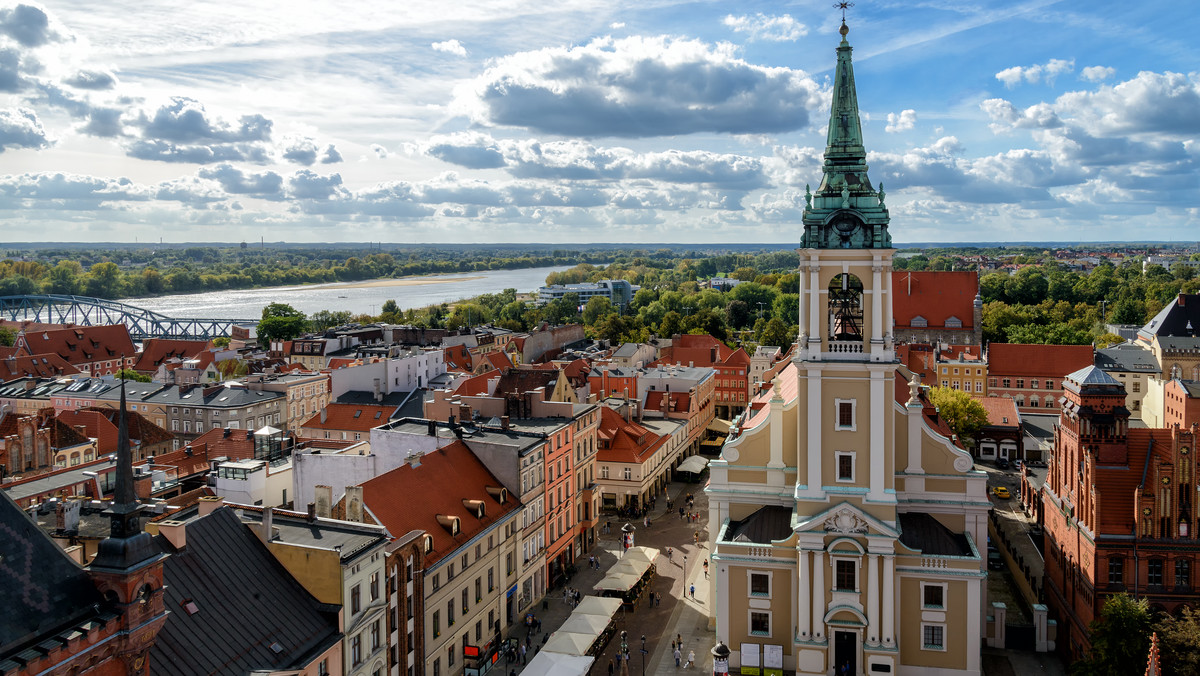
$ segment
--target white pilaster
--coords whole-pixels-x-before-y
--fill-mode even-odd
[[[892,268],[890,264],[884,267],[884,282],[885,294],[882,299],[884,311],[884,333],[887,339],[889,350],[894,342],[894,333],[892,277]]]
[[[813,551],[812,578],[813,601],[810,608],[813,618],[812,636],[814,640],[824,640],[824,636],[825,588],[824,576],[825,560],[825,555],[823,551]]]
[[[815,496],[820,495],[822,490],[822,445],[821,441],[822,403],[823,398],[822,394],[821,371],[817,369],[807,369],[808,388],[807,397],[808,416],[807,425],[807,448],[801,448],[801,457],[806,456],[808,461],[807,477],[808,493]]]
[[[798,632],[801,640],[810,640],[812,607],[811,600],[811,590],[812,580],[810,576],[809,561],[809,552],[802,548],[798,550],[799,566],[799,575],[798,586],[799,590],[798,613]]]
[[[769,426],[770,435],[768,468],[772,470],[780,470],[784,469],[783,454],[784,400],[780,394],[780,390],[777,383],[772,389],[773,395],[770,401]],[[778,477],[780,485],[783,480],[781,472]],[[778,482],[769,481],[773,484]]]
[[[968,624],[965,642],[968,647],[967,654],[967,672],[981,673],[980,654],[978,647],[982,641],[982,626],[981,621],[982,611],[981,602],[982,592],[980,587],[986,586],[986,579],[974,578],[969,585],[970,590],[967,596],[967,620]]]
[[[869,500],[882,501],[886,499],[885,486],[885,471],[886,459],[885,426],[881,420],[877,425],[874,421],[878,418],[882,418],[890,408],[886,393],[885,378],[890,372],[875,370],[871,371],[870,389],[870,417],[865,419],[871,420],[870,429],[870,473]]]
[[[880,604],[879,591],[879,568],[878,564],[879,554],[868,554],[867,589],[866,603],[868,624],[867,634],[864,638],[866,645],[877,645],[879,641],[879,610]]]
[[[820,347],[823,337],[820,330],[820,311],[821,307],[819,273],[820,267],[818,262],[814,260],[809,263],[810,274],[809,291],[810,296],[809,303],[809,337],[810,347],[815,347],[812,356],[819,360]]]
[[[808,333],[805,328],[805,323],[804,318],[808,316],[807,309],[810,300],[807,296],[809,288],[806,277],[807,267],[807,263],[801,255],[801,258],[798,277],[798,310],[799,338],[800,342],[799,347],[801,350],[805,348]]]
[[[872,327],[870,339],[872,343],[882,343],[884,334],[883,317],[883,300],[882,267],[877,255],[872,270],[871,302],[872,306]]]
[[[924,423],[923,416],[923,406],[918,402],[907,405],[908,427],[908,441],[907,445],[908,459],[908,465],[905,472],[911,474],[924,474],[922,455],[921,434]],[[915,490],[911,484],[906,483],[905,489],[909,491]]]
[[[883,646],[888,647],[895,646],[894,627],[895,614],[894,610],[895,604],[896,584],[894,566],[894,555],[884,555],[883,590],[882,598],[883,606],[882,630],[883,636]]]

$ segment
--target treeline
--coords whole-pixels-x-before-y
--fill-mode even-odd
[[[89,254],[51,250],[35,253],[34,260],[0,260],[0,295],[21,295],[41,293],[74,294],[111,299],[179,293],[362,280],[443,273],[456,273],[566,265],[582,262],[608,262],[613,254],[599,251],[550,251],[540,254],[500,256],[479,252],[413,250],[407,253],[397,252],[244,249],[234,248],[197,247],[184,249],[117,251]]]
[[[1200,294],[1200,279],[1195,268],[1177,262],[1169,270],[1160,265],[1149,265],[1143,274],[1141,262],[1128,261],[1119,266],[1103,263],[1087,273],[1074,272],[1052,262],[1024,267],[1011,275],[1006,272],[987,273],[980,278],[980,291],[983,302],[983,338],[985,342],[1039,343],[1054,344],[1109,344],[1120,341],[1116,336],[1107,334],[1103,327],[1107,324],[1144,324],[1180,293]]]

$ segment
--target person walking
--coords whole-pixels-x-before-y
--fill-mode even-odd
[[[695,585],[691,583],[690,588],[690,595],[693,600],[695,600]]]
[[[608,663],[608,676],[614,676],[615,670],[615,665],[614,661],[611,657]]]
[[[520,647],[520,655],[522,665],[527,664],[527,647],[523,643]]]
[[[695,658],[695,654],[694,650],[689,650],[687,659],[686,668],[692,668],[694,664]]]
[[[673,656],[675,660],[676,667],[679,668],[681,664],[681,660],[682,656],[681,652],[678,646],[673,650]]]
[[[704,576],[707,580],[708,576],[709,565],[707,560],[703,560],[703,566]]]

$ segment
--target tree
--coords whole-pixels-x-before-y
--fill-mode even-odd
[[[1091,650],[1087,658],[1072,665],[1071,673],[1082,676],[1125,676],[1144,672],[1148,652],[1151,629],[1151,616],[1147,599],[1135,599],[1126,593],[1122,592],[1107,598],[1101,611],[1100,618],[1092,622],[1090,628]]]
[[[346,310],[338,311],[321,310],[313,314],[310,318],[310,322],[311,328],[315,331],[322,331],[328,328],[344,325],[350,323],[353,318],[352,312]]]
[[[213,339],[213,343],[214,347],[221,348],[227,348],[230,344],[232,340],[228,337],[223,336]]]
[[[1129,324],[1142,325],[1145,321],[1145,311],[1142,303],[1132,298],[1123,298],[1114,305],[1109,321],[1116,324]]]
[[[964,391],[948,388],[934,387],[929,389],[929,398],[937,409],[939,414],[947,423],[951,430],[966,445],[974,440],[979,430],[988,423],[986,411],[980,403]]]
[[[62,260],[51,271],[44,282],[43,288],[46,293],[57,294],[75,295],[80,293],[81,289],[80,277],[84,274],[81,265],[74,261]]]
[[[657,336],[670,338],[668,337],[683,333],[683,317],[677,312],[672,310],[665,313],[658,327]]]
[[[789,331],[788,325],[778,317],[773,317],[763,325],[763,329],[758,338],[759,345],[774,346],[778,347],[784,351],[795,339],[793,332]]]
[[[1165,673],[1182,674],[1200,674],[1200,612],[1184,606],[1178,617],[1164,616],[1154,627],[1158,633],[1162,665]]]
[[[92,266],[86,280],[85,289],[87,295],[107,299],[114,299],[121,296],[121,272],[117,265],[111,262],[102,262]]]
[[[727,304],[725,309],[729,325],[736,329],[743,328],[750,324],[753,318],[753,314],[747,304],[743,301],[734,299]]]
[[[116,378],[138,382],[151,382],[152,378],[150,376],[144,375],[127,368],[118,371],[115,375]]]
[[[586,304],[582,314],[585,326],[594,326],[608,315],[615,311],[609,299],[603,296],[593,296]]]
[[[275,340],[291,340],[302,334],[307,329],[308,323],[305,314],[289,305],[281,303],[271,303],[262,310],[262,319],[258,326],[258,335],[260,342],[266,343]]]
[[[5,327],[0,327],[0,346],[10,347],[14,345],[16,334],[11,330]]]

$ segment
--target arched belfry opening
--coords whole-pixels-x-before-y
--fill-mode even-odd
[[[842,273],[837,275],[830,281],[828,298],[830,339],[834,341],[860,341],[864,338],[862,332],[863,322],[863,284],[859,278],[849,273]]]

